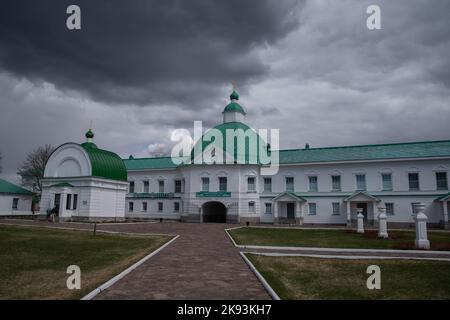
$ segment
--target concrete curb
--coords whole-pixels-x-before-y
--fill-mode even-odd
[[[235,245],[239,248],[244,249],[250,249],[273,250],[298,251],[307,251],[330,252],[341,252],[360,253],[364,252],[375,253],[406,253],[430,255],[441,255],[450,256],[450,251],[440,251],[418,250],[405,250],[383,249],[362,249],[340,248],[333,248],[311,247],[294,247],[272,246],[267,246],[245,245]]]
[[[257,270],[250,260],[245,256],[245,253],[241,252],[240,253],[240,254],[243,259],[255,275],[272,298],[274,300],[281,300],[279,296],[277,294],[268,283],[265,279]]]
[[[179,237],[179,234],[172,239],[137,262],[109,280],[98,287],[80,299],[83,300],[90,300],[92,299],[101,292],[108,288],[124,277],[128,274],[135,269],[165,248]]]
[[[279,257],[304,257],[313,258],[334,259],[355,260],[359,260],[363,259],[368,260],[418,260],[439,261],[450,262],[450,258],[431,258],[423,257],[391,256],[358,256],[328,255],[312,254],[290,253],[268,253],[258,252],[246,251],[240,253],[247,253],[257,255]]]
[[[93,232],[93,229],[84,228],[66,227],[62,227],[43,225],[16,224],[10,223],[4,223],[0,222],[0,225],[12,226],[17,227],[34,228],[53,229],[57,230],[74,231],[78,231]],[[136,237],[143,236],[169,236],[174,237],[178,235],[174,234],[170,234],[150,233],[145,233],[123,232],[119,231],[101,230],[96,230],[97,233],[112,234],[123,235],[138,236]]]
[[[236,227],[224,229],[225,233],[227,234],[234,246],[238,248],[238,246],[233,238],[228,231],[231,230],[242,228],[244,227],[240,226],[238,227]]]

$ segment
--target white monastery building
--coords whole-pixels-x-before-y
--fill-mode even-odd
[[[184,163],[180,164],[170,157],[120,159],[116,154],[98,148],[93,142],[93,134],[90,129],[86,135],[88,141],[82,144],[68,143],[59,146],[50,157],[45,170],[41,203],[41,213],[45,213],[47,209],[57,207],[60,218],[75,220],[173,219],[189,222],[273,223],[314,224],[335,224],[350,225],[356,222],[357,209],[361,210],[368,225],[377,222],[378,207],[385,208],[389,223],[413,224],[415,203],[425,203],[429,225],[448,226],[450,198],[448,178],[450,167],[450,140],[336,147],[288,149],[279,151],[279,171],[273,175],[264,175],[258,154],[254,155],[248,145],[243,148],[244,155],[235,150],[229,153],[225,147],[226,141],[218,144],[216,140],[202,139],[198,141]],[[222,133],[226,140],[226,130],[246,130],[250,129],[245,123],[246,114],[239,102],[239,96],[234,90],[230,97],[231,101],[223,110],[223,123],[215,126],[213,131]],[[270,153],[270,146],[253,130],[249,130],[248,141],[256,141],[257,145]],[[204,159],[226,158],[228,162],[211,164],[196,161],[198,156]]]
[[[0,179],[0,216],[24,216],[33,214],[32,209],[32,202],[34,194],[31,192],[19,186],[5,180]]]

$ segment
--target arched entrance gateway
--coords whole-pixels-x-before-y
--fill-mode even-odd
[[[225,205],[220,202],[215,201],[211,201],[203,204],[202,209],[202,222],[208,222],[225,223],[226,221],[226,213],[227,209],[226,209]]]

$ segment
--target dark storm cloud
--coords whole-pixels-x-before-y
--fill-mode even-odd
[[[98,101],[141,104],[158,103],[184,103],[186,108],[197,109],[195,102],[203,94],[211,96],[218,92],[218,87],[234,80],[243,85],[250,79],[262,76],[268,68],[255,53],[258,47],[274,43],[296,27],[298,19],[296,11],[299,7],[299,1],[241,0],[214,1],[206,0],[164,0],[154,1],[146,0],[124,1],[120,0],[52,1],[16,1],[3,1],[0,5],[0,67],[16,75],[35,80],[43,80],[55,84],[58,88],[78,90]],[[71,4],[80,5],[82,30],[70,31],[66,28],[66,8]]]

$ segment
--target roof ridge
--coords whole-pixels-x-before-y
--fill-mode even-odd
[[[450,140],[433,140],[429,141],[425,141],[407,142],[392,143],[376,144],[352,145],[340,146],[318,147],[316,148],[310,147],[307,149],[303,148],[283,149],[279,150],[279,152],[289,151],[310,150],[332,149],[346,148],[363,147],[368,147],[389,146],[402,145],[421,144],[430,143],[449,142],[450,144]]]
[[[133,159],[125,158],[121,160],[125,160],[130,161],[137,160],[148,160],[152,159],[150,160],[157,159],[163,159],[172,158],[172,156],[159,156],[157,157],[151,157],[135,158],[131,158]],[[189,156],[179,156],[176,158],[186,158]]]

